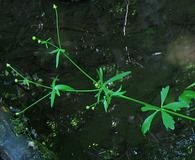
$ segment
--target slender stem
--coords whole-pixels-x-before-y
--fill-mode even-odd
[[[94,89],[90,90],[68,90],[65,92],[70,92],[83,93],[96,92],[100,90],[98,89]]]
[[[24,76],[15,69],[10,65],[8,67],[12,69],[15,73],[19,75],[21,78],[26,79]]]
[[[63,55],[75,66],[78,70],[79,68],[79,72],[80,71],[88,78],[94,83],[96,83],[96,80],[95,80],[88,74],[80,67],[66,54],[64,52]],[[50,42],[47,43],[57,49],[58,47],[59,49],[59,47]],[[61,49],[62,49],[62,48],[61,47]]]
[[[37,86],[40,87],[48,89],[53,89],[51,87],[37,83],[32,81],[28,79],[28,82]],[[18,80],[18,82],[23,82],[23,80]]]
[[[163,108],[161,108],[161,110],[166,112],[177,116],[180,117],[190,120],[195,121],[195,118],[190,117],[182,114],[171,111]]]
[[[95,80],[81,68],[66,54],[64,52],[63,54],[74,66],[88,78],[94,83],[97,83],[96,80]]]
[[[136,102],[134,103],[138,103],[145,106],[146,105],[148,105],[156,107],[156,106],[149,104],[139,100],[126,96],[122,95],[121,95],[117,96],[117,97],[131,101]]]
[[[38,103],[49,96],[51,93],[48,93],[48,94],[44,96],[30,105],[21,111],[16,113],[16,115],[19,115],[23,113]]]
[[[96,83],[97,82],[82,69],[67,55],[64,53],[64,56],[78,69],[87,77],[92,81],[94,82],[92,83]],[[61,49],[60,33],[59,28],[59,18],[58,14],[57,7],[55,8],[56,22],[56,27],[58,42],[59,48]]]
[[[50,42],[48,42],[46,43],[52,46],[57,49],[58,48],[60,48],[54,44]]]
[[[58,42],[59,47],[61,50],[61,43],[60,38],[59,25],[59,18],[57,8],[55,8],[55,13],[56,19],[55,17],[56,21],[56,29]]]
[[[52,91],[52,88],[48,86],[37,83],[30,80],[28,80],[29,82],[39,87],[42,87],[47,89],[51,89]]]

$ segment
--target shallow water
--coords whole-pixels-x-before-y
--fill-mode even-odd
[[[104,66],[111,70],[107,74],[107,79],[115,73],[115,71],[131,70],[132,74],[130,78],[124,81],[123,88],[127,91],[127,95],[154,104],[159,104],[160,97],[159,96],[161,88],[169,84],[172,91],[170,100],[174,100],[187,85],[194,81],[194,69],[189,69],[189,63],[194,64],[194,35],[195,31],[194,18],[195,11],[193,9],[195,5],[193,0],[176,2],[161,0],[130,1],[128,20],[125,37],[123,34],[123,29],[125,10],[125,2],[116,1],[112,2],[104,1],[82,1],[76,2],[71,2],[55,1],[59,8],[61,34],[62,44],[69,52],[72,58],[96,79],[96,68]],[[193,138],[184,145],[181,143],[193,136],[193,128],[194,124],[181,120],[178,121],[178,125],[175,131],[171,132],[164,129],[159,118],[155,120],[151,133],[146,137],[141,134],[140,125],[146,115],[140,112],[140,105],[116,99],[112,103],[109,113],[105,113],[101,105],[94,111],[85,110],[86,105],[93,103],[94,99],[91,95],[65,95],[62,99],[58,98],[55,104],[55,108],[51,109],[49,101],[44,101],[25,114],[29,119],[29,126],[35,128],[41,140],[47,141],[51,148],[57,155],[60,159],[79,160],[96,159],[115,160],[119,159],[126,160],[131,159],[135,160],[146,159],[150,160],[179,159],[185,158],[191,160],[194,154],[193,149],[194,142]],[[55,37],[55,21],[51,2],[38,1],[22,2],[8,0],[7,2],[1,1],[0,13],[1,28],[0,26],[1,69],[4,70],[5,63],[8,62],[20,69],[24,73],[28,72],[31,76],[36,75],[49,85],[52,79],[47,77],[54,77],[59,74],[62,81],[76,88],[91,88],[91,83],[63,58],[62,59],[58,70],[55,69],[55,58],[50,55],[43,47],[38,45],[30,40],[33,35],[44,38]],[[9,105],[16,106],[26,106],[45,94],[42,90],[34,89],[27,91],[17,86],[9,79],[2,75],[1,81],[5,84],[1,87],[3,97]],[[17,95],[12,95],[4,96],[9,92]],[[189,152],[188,148],[192,148],[192,152]]]

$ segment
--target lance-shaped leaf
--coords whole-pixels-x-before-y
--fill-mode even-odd
[[[170,129],[169,128],[173,130],[175,129],[175,125],[174,127],[175,121],[174,122],[173,117],[169,114],[164,111],[161,111],[162,119],[163,123],[166,128],[166,129]]]
[[[60,56],[61,52],[59,50],[56,55],[56,68],[58,68]]]
[[[104,83],[106,85],[112,82],[117,81],[125,77],[131,73],[131,71],[126,71],[128,72],[124,72],[120,74],[118,74],[115,76],[111,78]]]
[[[59,48],[58,48],[54,50],[50,52],[48,53],[50,54],[54,54],[58,52]]]
[[[57,68],[59,64],[60,56],[61,54],[65,53],[65,50],[60,48],[58,48],[48,53],[52,54],[56,54],[56,68]]]
[[[184,90],[184,92],[179,96],[179,100],[185,102],[187,104],[189,104],[194,97],[195,99],[195,91],[191,90]]]
[[[105,111],[106,113],[108,110],[108,108],[109,104],[107,100],[106,96],[104,96],[103,103]]]
[[[162,107],[164,103],[169,91],[169,86],[164,87],[166,88],[162,88],[161,93],[161,105]]]
[[[103,84],[103,80],[104,82],[103,77],[103,72],[102,68],[98,68],[100,69],[98,70],[97,71],[99,78],[101,84]]]
[[[50,99],[50,103],[51,107],[53,107],[55,100],[56,93],[57,92],[53,91],[51,93]]]
[[[66,92],[69,91],[74,91],[75,89],[67,85],[59,84],[55,86],[55,90]]]
[[[45,44],[45,46],[48,50],[48,42],[52,39],[50,38],[46,39],[48,40],[41,40],[41,44]]]
[[[189,105],[182,101],[178,101],[180,102],[175,102],[164,105],[163,108],[169,109],[175,111],[179,111],[183,108],[185,108],[189,107]]]
[[[52,107],[53,107],[55,100],[56,93],[59,97],[60,95],[59,91],[55,89],[56,83],[57,79],[58,81],[57,76],[52,82],[52,86],[51,84],[52,89],[50,98],[51,106]]]
[[[159,111],[155,111],[155,112],[151,114],[151,115],[146,118],[142,125],[141,130],[143,134],[146,134],[150,129],[150,128],[152,121],[157,113]]]
[[[193,83],[187,87],[187,89],[191,88],[195,86],[195,82]]]
[[[143,106],[141,109],[142,112],[150,111],[154,110],[158,110],[158,108],[148,104],[148,105]]]
[[[116,91],[111,91],[110,95],[113,96],[118,96],[122,95],[126,93],[126,91],[120,91],[122,90],[122,86],[120,86],[120,88]]]

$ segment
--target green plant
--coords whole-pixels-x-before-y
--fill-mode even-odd
[[[38,87],[44,88],[48,90],[48,93],[32,104],[21,111],[16,113],[16,115],[20,115],[44,99],[50,97],[51,108],[54,106],[56,96],[61,96],[62,93],[69,92],[77,94],[78,93],[94,93],[94,97],[96,98],[96,102],[86,107],[88,109],[95,109],[96,105],[101,103],[103,104],[105,112],[107,112],[111,102],[114,97],[137,103],[142,105],[141,110],[143,112],[147,112],[149,111],[153,113],[147,117],[143,123],[141,129],[144,135],[150,130],[150,128],[152,121],[157,114],[157,113],[161,113],[162,121],[166,129],[175,129],[175,122],[172,116],[175,116],[190,120],[195,121],[195,118],[193,118],[179,113],[177,112],[184,108],[189,108],[189,105],[192,99],[195,98],[195,91],[191,90],[195,85],[195,83],[189,85],[179,97],[178,101],[167,104],[164,103],[168,95],[169,90],[169,86],[162,88],[161,95],[161,103],[160,107],[155,105],[149,104],[145,102],[129,97],[125,95],[126,91],[122,91],[122,85],[116,90],[110,88],[109,84],[115,83],[116,81],[120,81],[132,73],[129,71],[121,73],[107,80],[105,80],[103,69],[99,68],[97,71],[98,77],[98,81],[93,78],[72,60],[66,49],[62,48],[61,44],[59,28],[59,19],[56,5],[53,5],[54,11],[55,9],[56,23],[57,45],[51,42],[51,38],[46,39],[48,40],[43,40],[34,36],[33,35],[32,40],[36,41],[40,44],[45,46],[47,49],[51,47],[54,49],[49,54],[55,54],[56,58],[56,69],[60,64],[60,57],[63,56],[82,73],[85,77],[89,79],[92,83],[93,89],[75,89],[74,87],[64,84],[57,84],[58,77],[54,78],[52,82],[51,86],[44,85],[33,81],[24,76],[18,71],[9,64],[6,66],[16,73],[20,79],[15,79],[15,82],[20,83],[29,87],[32,85],[36,85]]]

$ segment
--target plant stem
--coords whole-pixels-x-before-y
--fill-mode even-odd
[[[28,79],[28,82],[37,86],[38,87],[40,87],[48,89],[53,89],[51,87],[37,83]],[[23,82],[23,80],[18,80],[18,82]]]
[[[48,93],[48,94],[44,96],[30,105],[21,111],[16,113],[16,115],[19,115],[23,113],[38,103],[49,96],[51,93]]]
[[[68,90],[65,92],[70,92],[83,93],[96,92],[100,90],[98,89],[94,89],[90,90]]]
[[[9,68],[10,68],[17,74],[21,77],[21,78],[26,79],[24,76],[15,69],[10,65],[9,64]]]
[[[74,66],[88,78],[94,83],[97,83],[96,80],[95,80],[81,68],[66,54],[64,52],[63,54]]]
[[[161,110],[171,114],[173,115],[177,115],[176,116],[184,118],[190,120],[195,121],[195,118],[190,117],[182,114],[171,111],[163,108],[161,108]]]
[[[58,47],[59,49],[59,47],[50,42],[48,42],[46,43],[57,49]]]
[[[122,95],[121,95],[117,96],[117,97],[128,100],[128,101],[132,101],[136,103],[138,103],[145,106],[146,105],[147,105],[151,106],[156,107],[156,106],[149,104],[139,100],[126,96]],[[158,108],[158,107],[157,106],[157,108]]]
[[[64,53],[64,56],[78,69],[88,78],[92,81],[94,82],[92,83],[96,83],[97,82],[82,69],[67,55]],[[59,48],[62,49],[61,46],[60,36],[59,27],[59,18],[57,8],[55,8],[56,23],[56,26],[57,36]]]
[[[56,21],[56,29],[58,42],[59,47],[61,50],[61,43],[60,38],[59,25],[59,18],[57,8],[55,8],[55,13],[56,19],[55,17]]]
[[[51,89],[52,91],[52,88],[48,86],[37,83],[30,80],[28,80],[29,82],[39,87],[42,87],[47,89]]]

